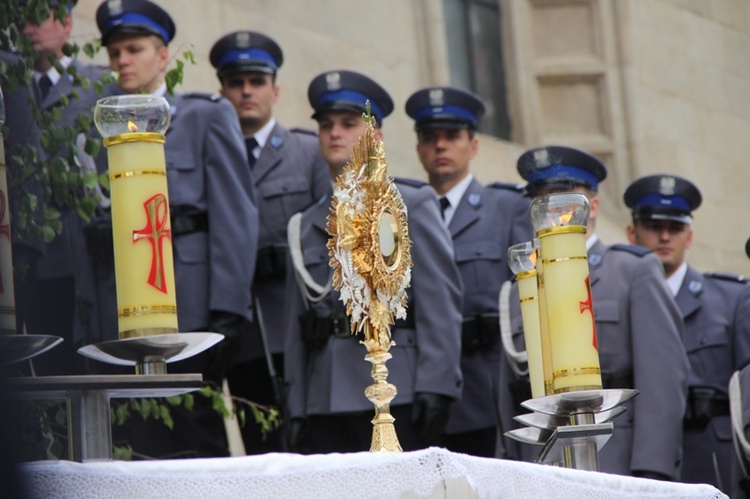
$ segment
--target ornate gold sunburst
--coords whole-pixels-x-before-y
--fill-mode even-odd
[[[404,318],[406,314],[406,291],[411,279],[411,258],[406,209],[400,194],[387,172],[387,165],[382,141],[376,139],[371,117],[366,114],[367,130],[353,149],[350,160],[336,181],[332,205],[327,227],[331,237],[327,245],[331,259],[330,263],[334,270],[333,285],[338,289],[350,315],[353,334],[364,329],[366,345],[371,352],[373,347],[387,351],[391,343],[390,327],[396,318]],[[363,327],[369,322],[370,327]]]

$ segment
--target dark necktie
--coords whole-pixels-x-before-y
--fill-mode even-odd
[[[39,80],[38,84],[41,100],[40,98],[40,102],[43,102],[48,94],[52,86],[51,80],[47,74],[44,74]]]
[[[250,137],[245,139],[248,159],[248,163],[251,169],[253,168],[256,162],[256,158],[253,153],[253,151],[258,145],[257,141],[254,137]]]
[[[445,212],[448,207],[450,207],[450,203],[448,199],[446,197],[442,197],[439,199],[441,214],[441,215],[444,221],[445,217]]]

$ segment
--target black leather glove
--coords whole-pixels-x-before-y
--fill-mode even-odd
[[[227,372],[240,350],[243,338],[246,328],[246,321],[243,317],[230,312],[218,311],[211,311],[209,322],[209,330],[224,335],[224,339],[214,347],[211,359],[211,370],[213,375],[217,377],[219,381],[225,377]]]
[[[412,406],[411,423],[414,428],[421,443],[425,445],[438,445],[440,442],[440,438],[447,424],[449,416],[449,410],[452,399],[445,395],[426,392],[418,392],[414,394]]]
[[[646,470],[635,470],[632,472],[635,477],[650,479],[664,481],[672,481],[672,479],[668,476],[659,472],[652,471]]]

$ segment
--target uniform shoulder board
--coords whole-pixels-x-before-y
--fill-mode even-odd
[[[718,279],[732,282],[743,283],[747,283],[748,281],[746,277],[727,273],[717,272],[708,272],[704,273],[705,277]]]
[[[644,256],[652,252],[651,250],[642,246],[625,244],[616,244],[611,246],[611,249],[618,251],[623,251],[628,252],[640,257]]]
[[[289,131],[293,133],[297,133],[311,136],[316,137],[318,136],[318,132],[316,130],[300,127],[294,127],[289,129]]]
[[[486,186],[489,188],[509,190],[520,193],[524,193],[524,187],[518,184],[501,182],[495,182]]]
[[[417,188],[420,188],[428,185],[427,182],[415,179],[404,178],[400,177],[395,177],[393,181],[397,184],[401,184],[406,185]]]
[[[219,93],[214,93],[212,94],[200,92],[192,92],[190,93],[183,94],[184,97],[189,98],[194,98],[206,100],[214,102],[218,102],[222,97]]]

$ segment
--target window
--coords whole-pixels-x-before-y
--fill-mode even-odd
[[[479,125],[479,131],[507,140],[511,139],[511,126],[508,113],[506,84],[501,39],[501,16],[499,0],[443,0],[446,25],[446,34],[451,80],[453,85],[471,90],[482,97],[487,107],[486,112]]]

